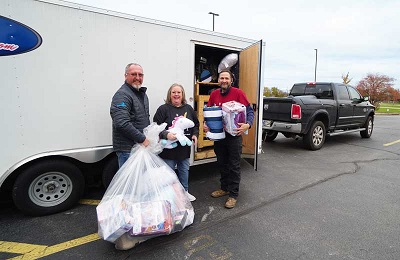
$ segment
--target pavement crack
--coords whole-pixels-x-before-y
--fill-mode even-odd
[[[362,160],[350,161],[352,162],[344,161],[340,163],[346,163],[355,164],[356,168],[356,172],[362,167],[358,165],[360,164],[369,163],[371,163],[381,161],[399,161],[399,159],[397,158],[377,158],[373,159],[367,160]]]
[[[374,148],[358,144],[354,144],[345,142],[340,142],[343,144],[359,147],[365,148],[371,150],[377,151],[381,151],[392,154],[399,156],[400,156],[400,153],[395,152],[393,151],[389,151],[385,149],[381,148]]]

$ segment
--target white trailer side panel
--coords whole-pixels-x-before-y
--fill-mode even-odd
[[[226,48],[238,49],[246,47],[255,41],[198,29],[172,24],[60,1],[10,0],[1,0],[0,5],[0,15],[7,17],[27,25],[37,31],[43,37],[43,43],[38,49],[20,55],[0,57],[0,85],[3,92],[0,96],[2,123],[0,130],[0,159],[0,186],[5,177],[1,175],[18,162],[34,155],[48,152],[111,145],[111,121],[109,110],[111,99],[116,90],[124,83],[124,66],[131,62],[140,63],[144,69],[144,83],[148,88],[150,103],[151,120],[158,106],[164,103],[168,87],[177,81],[185,87],[187,99],[193,98],[194,66],[194,42],[202,42]]]

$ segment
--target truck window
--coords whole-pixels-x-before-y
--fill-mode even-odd
[[[336,89],[337,89],[338,100],[348,100],[350,99],[349,94],[345,85],[338,85]]]
[[[359,94],[357,90],[352,87],[351,88],[349,85],[348,90],[350,94],[350,98],[353,100],[359,100],[361,99],[361,95]]]
[[[307,87],[306,90],[306,94],[316,96],[317,98],[324,99],[333,99],[333,94],[332,90],[331,85],[319,85],[319,84],[314,87],[315,88]]]
[[[315,84],[295,84],[292,89],[290,95],[294,96],[305,95],[313,95],[321,99],[333,99],[333,92],[330,84],[317,84],[313,83]]]
[[[307,85],[305,91],[305,95],[313,95],[321,99],[333,99],[333,94],[332,89],[330,84],[318,84],[314,85]]]
[[[306,86],[306,84],[295,84],[292,88],[290,92],[290,95],[295,96],[304,95],[305,90]]]

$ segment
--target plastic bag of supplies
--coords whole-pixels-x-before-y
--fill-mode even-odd
[[[239,123],[246,123],[246,107],[242,104],[238,102],[234,101],[228,101],[230,102],[223,103],[222,106],[223,119],[225,128],[225,132],[226,131],[233,136],[236,136],[237,133],[235,129],[240,127]],[[244,133],[244,134],[248,134],[248,133],[247,129]]]
[[[160,132],[165,129],[166,123],[159,125],[153,123],[143,130],[150,143],[147,147],[137,144],[133,147],[129,158],[116,174],[110,184],[97,208],[98,230],[99,235],[105,240],[115,243],[117,249],[125,250],[133,247],[139,243],[154,237],[180,231],[193,223],[194,211],[183,187],[180,183],[175,173],[158,155],[163,150],[158,137]]]

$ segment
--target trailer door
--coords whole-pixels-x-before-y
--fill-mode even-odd
[[[259,107],[259,101],[261,93],[261,89],[260,84],[261,84],[262,44],[262,40],[242,50],[239,55],[239,88],[242,89],[245,93],[254,110],[254,119],[253,126],[249,130],[248,135],[243,135],[242,157],[252,164],[255,170],[257,170],[257,159],[259,143],[258,133],[259,125],[258,119]]]

